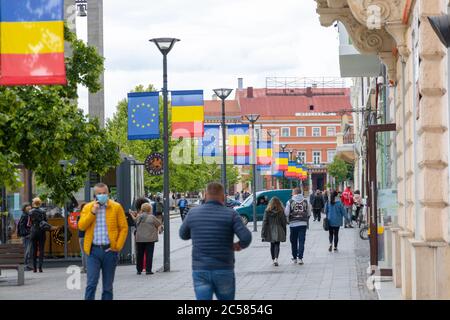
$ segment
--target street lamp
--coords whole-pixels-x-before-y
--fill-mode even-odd
[[[292,157],[293,151],[292,149],[288,149],[289,155],[289,161],[292,161]],[[289,183],[290,189],[293,189],[293,183],[292,179],[293,178],[289,179]]]
[[[227,185],[226,170],[226,135],[225,112],[225,101],[228,96],[232,93],[233,89],[221,88],[219,89],[215,89],[213,90],[217,97],[221,99],[222,101],[222,120],[221,124],[222,128],[222,183],[224,187],[225,193],[226,196],[228,193]]]
[[[255,125],[256,121],[260,118],[260,115],[256,114],[250,114],[245,116],[252,126],[253,145],[252,160],[252,179],[253,201],[253,231],[257,233],[257,223],[256,204],[257,206],[256,199],[256,156],[255,158],[256,152],[255,131]]]
[[[163,142],[164,146],[163,165],[163,187],[164,209],[164,272],[170,271],[170,233],[169,190],[169,136],[168,113],[168,92],[167,85],[168,87],[167,70],[167,56],[175,44],[180,39],[172,38],[156,38],[149,40],[149,41],[154,43],[163,55]]]

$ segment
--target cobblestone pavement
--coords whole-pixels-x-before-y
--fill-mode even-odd
[[[311,227],[307,234],[306,247],[303,266],[291,263],[290,246],[288,242],[281,244],[280,267],[273,267],[270,255],[269,244],[260,241],[260,230],[254,234],[251,247],[236,254],[236,263],[237,299],[262,299],[266,300],[297,299],[346,299],[376,299],[376,294],[368,291],[365,285],[366,278],[365,274],[368,264],[368,242],[359,239],[356,229],[341,229],[339,248],[339,252],[328,253],[328,233],[324,232],[320,223],[311,221]],[[190,300],[195,299],[191,276],[191,244],[178,239],[178,230],[181,222],[179,218],[171,220],[172,229],[171,244],[171,272],[165,273],[160,270],[151,276],[136,275],[135,266],[118,266],[116,274],[114,288],[115,299],[169,299]],[[81,288],[77,290],[69,290],[66,285],[67,277],[65,268],[44,269],[43,274],[26,272],[25,286],[18,287],[9,282],[5,282],[5,276],[12,280],[16,278],[15,271],[4,271],[0,280],[0,299],[83,299],[86,276],[81,274]],[[155,255],[155,270],[161,269],[163,245],[162,241],[157,244]],[[100,282],[97,294],[99,299],[101,286]]]

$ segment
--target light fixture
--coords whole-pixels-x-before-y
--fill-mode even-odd
[[[428,19],[433,29],[439,38],[442,43],[448,48],[450,47],[450,16],[448,15],[443,15],[441,16],[432,16],[428,17]]]
[[[250,123],[254,124],[260,117],[260,115],[258,114],[248,114],[250,115],[245,115],[245,117]]]
[[[181,40],[174,38],[153,38],[155,39],[151,39],[148,41],[155,43],[155,44],[161,52],[163,55],[167,55],[171,50],[175,44],[177,42]]]
[[[222,100],[224,100],[232,93],[233,89],[221,88],[219,89],[215,89],[213,90],[214,92],[217,96],[219,98]]]

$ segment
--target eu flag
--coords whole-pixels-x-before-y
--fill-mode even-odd
[[[159,92],[142,92],[138,93],[128,93],[128,140],[135,140],[156,139],[160,139],[159,120]]]
[[[203,157],[215,157],[219,155],[219,145],[220,127],[217,125],[204,125],[204,136],[201,140],[199,147],[199,155]]]

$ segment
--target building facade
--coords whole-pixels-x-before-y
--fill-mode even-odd
[[[377,93],[374,97],[378,103],[372,104],[375,108],[376,121],[365,122],[369,126],[378,124],[380,100],[384,102],[384,122],[395,124],[395,131],[383,137],[384,152],[391,157],[385,164],[393,163],[393,167],[382,174],[383,166],[376,164],[377,177],[384,175],[386,189],[393,180],[397,199],[395,212],[392,216],[384,237],[385,257],[378,256],[392,271],[392,280],[396,287],[400,288],[404,299],[450,299],[450,245],[449,174],[448,170],[449,146],[448,52],[438,39],[427,18],[448,13],[449,0],[385,0],[369,1],[347,0],[316,0],[322,26],[330,26],[336,21],[340,21],[346,28],[354,46],[360,53],[377,56],[384,65],[387,82],[375,81],[374,88]],[[369,204],[369,211],[374,210],[377,200]],[[362,150],[366,152],[372,147],[366,143]]]

